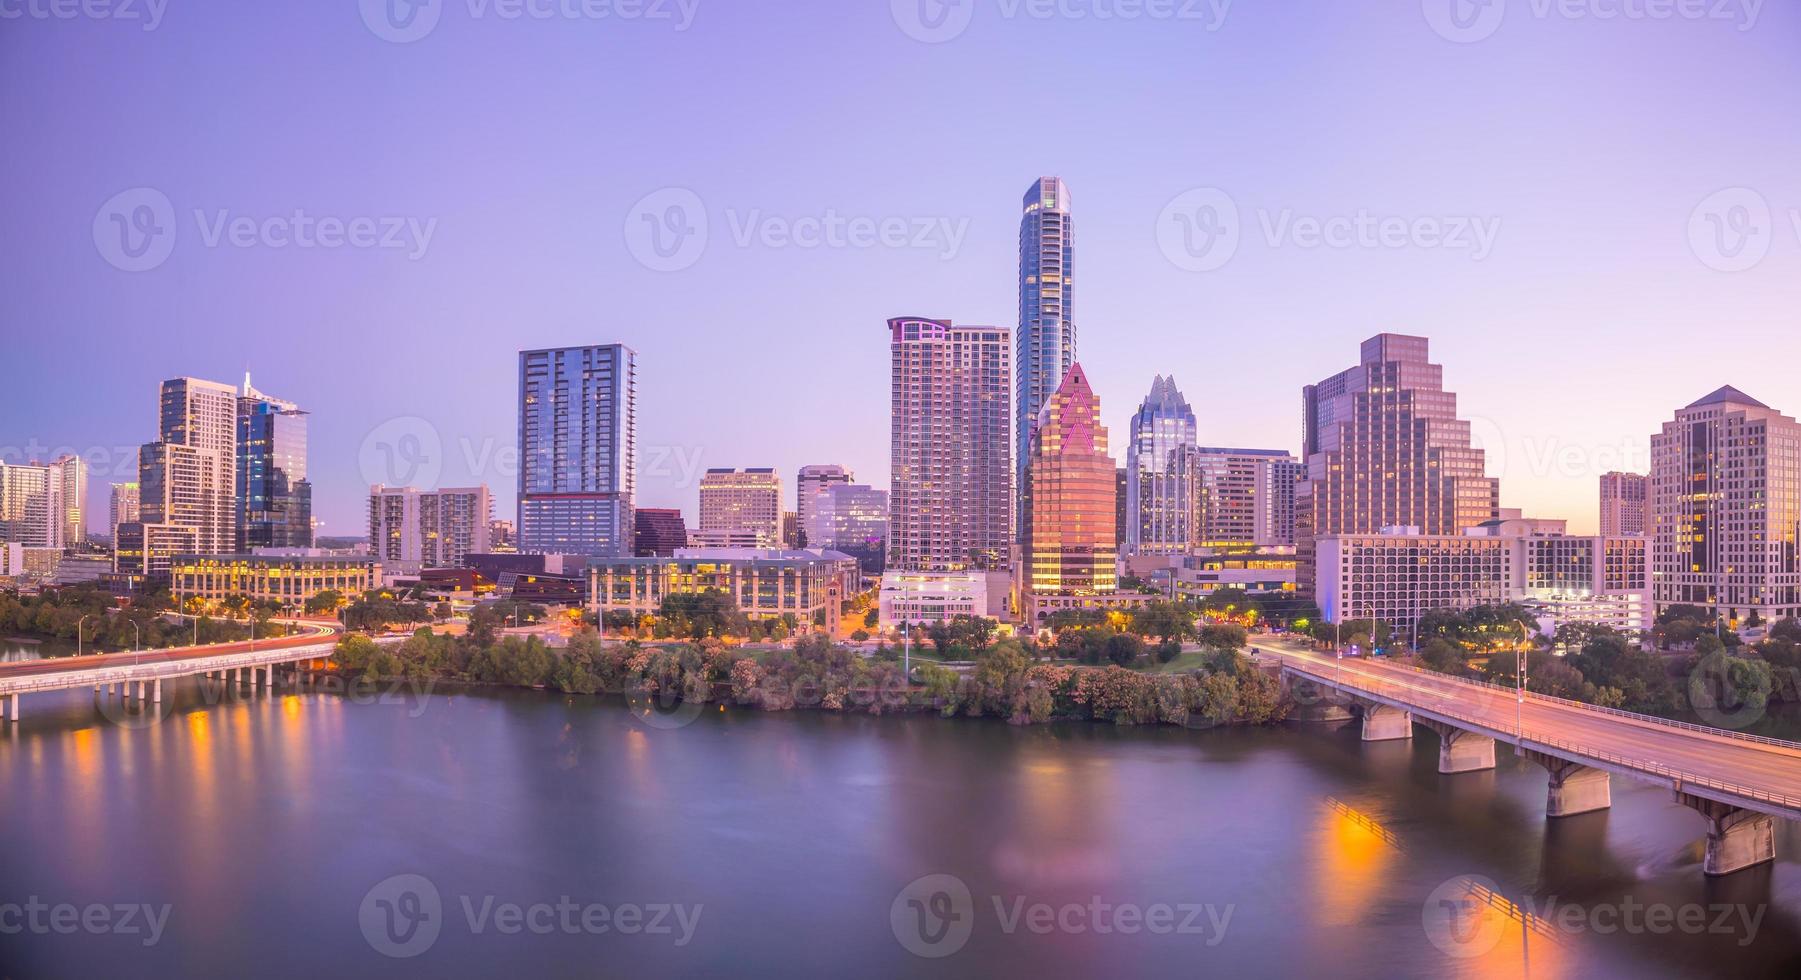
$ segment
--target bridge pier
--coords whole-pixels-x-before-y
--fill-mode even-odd
[[[1570,816],[1609,808],[1611,804],[1610,776],[1607,772],[1530,749],[1520,749],[1519,755],[1544,767],[1549,775],[1547,799],[1547,816],[1553,818]]]
[[[153,682],[153,690],[152,699],[153,703],[159,704],[163,701],[162,692],[162,680],[159,678]]]
[[[1722,876],[1775,860],[1774,819],[1771,815],[1683,793],[1679,785],[1674,790],[1675,801],[1699,812],[1707,821],[1708,827],[1703,866],[1704,874],[1711,876]]]
[[[1419,723],[1437,734],[1440,738],[1439,769],[1440,774],[1453,774],[1496,769],[1495,742],[1492,738],[1436,721],[1421,719]]]
[[[1403,739],[1412,739],[1412,716],[1411,712],[1375,702],[1359,699],[1362,710],[1362,741],[1375,741]]]
[[[10,705],[5,712],[8,721],[12,723],[17,723],[20,719],[20,694],[16,693],[9,696]]]

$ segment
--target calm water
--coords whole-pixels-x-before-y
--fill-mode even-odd
[[[1779,825],[1780,864],[1710,882],[1698,871],[1701,820],[1656,789],[1616,780],[1612,810],[1545,824],[1543,771],[1505,759],[1496,772],[1439,778],[1433,738],[1364,746],[1352,730],[1310,726],[1210,732],[1075,725],[1023,729],[985,721],[708,711],[681,728],[650,727],[618,702],[526,693],[375,697],[313,692],[219,698],[189,682],[177,690],[162,721],[107,720],[84,692],[28,698],[25,721],[0,741],[0,930],[27,904],[145,906],[168,915],[153,945],[141,910],[127,926],[0,934],[0,976],[482,977],[719,975],[804,976],[1523,976],[1794,976],[1801,965],[1801,833]],[[1529,938],[1497,912],[1455,932],[1424,921],[1430,895],[1463,894],[1459,875],[1485,875],[1503,895],[1576,908],[1578,925]],[[1626,909],[1736,904],[1758,917],[1753,942],[1735,913],[1719,935],[1619,935],[1613,916]],[[497,931],[506,904],[533,907],[545,933]],[[956,952],[932,960],[911,954],[896,935],[929,952]]]

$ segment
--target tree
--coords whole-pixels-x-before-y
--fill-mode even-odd
[[[1194,626],[1192,614],[1180,605],[1165,601],[1156,601],[1145,605],[1135,610],[1131,618],[1131,631],[1141,636],[1155,637],[1165,642],[1175,641],[1192,633]]]
[[[1419,656],[1420,662],[1430,670],[1442,673],[1461,676],[1469,672],[1468,652],[1459,644],[1437,635],[1423,643]]]
[[[1115,633],[1107,637],[1105,644],[1105,654],[1108,660],[1121,667],[1129,667],[1143,655],[1143,643],[1137,636],[1129,633]]]
[[[303,605],[304,612],[309,615],[317,615],[334,613],[345,604],[345,599],[342,593],[336,590],[323,590],[307,598]]]

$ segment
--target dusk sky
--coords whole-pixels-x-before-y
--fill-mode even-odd
[[[1014,327],[1019,198],[1039,175],[1062,176],[1074,200],[1077,346],[1122,457],[1125,422],[1158,373],[1172,373],[1199,416],[1202,445],[1300,449],[1300,387],[1352,365],[1361,339],[1384,330],[1426,335],[1502,480],[1502,504],[1592,529],[1599,472],[1648,468],[1648,436],[1681,405],[1728,383],[1792,415],[1801,412],[1801,114],[1801,11],[1795,3],[1495,0],[1465,29],[1447,15],[1452,0],[1321,3],[937,0],[648,0],[648,19],[634,3],[537,0],[521,9],[504,0],[381,3],[137,0],[126,19],[51,16],[50,0],[0,3],[2,321],[0,449],[8,460],[75,449],[93,460],[90,527],[104,531],[108,482],[136,479],[135,446],[154,438],[157,383],[182,374],[255,386],[311,410],[310,462],[321,535],[359,535],[381,445],[438,446],[436,485],[490,484],[499,517],[513,517],[518,349],[620,341],[638,350],[639,505],[696,508],[698,471],[711,466],[776,466],[788,484],[803,463],[841,463],[875,486],[888,485],[888,316],[918,315]],[[809,244],[811,218],[905,232]],[[1374,231],[1320,244],[1309,229],[1362,215]],[[1189,251],[1195,217],[1228,230],[1211,251]],[[651,236],[706,227],[668,255]]]

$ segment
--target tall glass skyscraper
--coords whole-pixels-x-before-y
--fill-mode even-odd
[[[1185,554],[1198,537],[1198,524],[1202,508],[1202,485],[1195,461],[1197,426],[1196,416],[1170,377],[1158,376],[1131,423],[1127,451],[1125,517],[1125,544],[1128,554]]]
[[[238,437],[236,477],[236,550],[244,554],[259,547],[306,548],[313,545],[311,517],[311,485],[307,478],[307,414],[294,404],[265,395],[252,387],[247,374],[237,402]]]
[[[1016,485],[1023,498],[1032,431],[1041,411],[1075,361],[1076,333],[1073,321],[1072,228],[1069,193],[1061,178],[1044,176],[1033,183],[1024,196],[1019,249],[1019,319],[1015,342],[1015,435]],[[1019,509],[1019,524],[1023,527],[1026,514],[1023,501]]]
[[[595,557],[630,557],[633,551],[635,479],[635,352],[621,344],[520,351],[519,467],[517,545],[519,552],[585,555]]]

